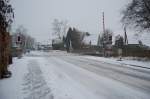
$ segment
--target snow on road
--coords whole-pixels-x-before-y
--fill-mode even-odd
[[[81,64],[82,66],[84,65],[80,63],[80,58],[84,58],[86,61],[87,57],[83,56],[80,56],[72,54],[67,54],[64,52],[57,51],[53,51],[51,52],[32,52],[21,59],[15,59],[14,64],[10,66],[10,70],[11,70],[13,74],[11,78],[7,79],[0,80],[0,99],[149,99],[150,95],[146,92],[137,88],[131,86],[110,78],[106,77],[103,75],[98,74],[94,71],[89,70],[93,68],[88,67],[89,63],[87,62],[84,67],[88,68],[89,69],[81,68]],[[91,62],[94,62],[92,58],[87,61]],[[74,64],[71,60],[76,58],[75,62]]]

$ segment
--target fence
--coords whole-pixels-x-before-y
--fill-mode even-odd
[[[127,56],[138,57],[149,57],[150,59],[150,51],[149,47],[140,45],[138,44],[128,44],[130,45],[125,45],[122,50],[123,51],[122,56],[129,57]],[[114,46],[113,49],[113,56],[118,56],[117,48],[118,50],[118,48]]]

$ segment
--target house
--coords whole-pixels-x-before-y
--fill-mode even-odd
[[[83,43],[86,45],[93,46],[97,46],[98,40],[98,34],[89,34],[91,35],[87,36],[83,39]]]
[[[52,40],[52,48],[55,50],[64,50],[65,48],[63,40],[58,38],[56,38]]]
[[[122,48],[122,53],[123,51],[122,56],[126,56],[139,57],[150,57],[150,47],[144,44],[143,43],[142,41],[138,39],[134,36],[130,36],[129,38],[128,36],[128,44],[124,44]],[[117,56],[118,55],[117,51],[118,47],[114,45],[113,46],[113,56]]]

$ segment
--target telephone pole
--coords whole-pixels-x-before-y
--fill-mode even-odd
[[[127,33],[126,30],[126,25],[124,28],[124,42],[126,46],[128,43]]]
[[[103,41],[103,56],[106,56],[106,47],[105,34],[105,23],[104,12],[102,12],[103,22],[103,36],[104,34]]]
[[[102,12],[103,22],[103,33],[105,33],[105,23],[104,12]]]

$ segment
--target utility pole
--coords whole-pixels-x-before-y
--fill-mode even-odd
[[[124,42],[126,46],[128,43],[127,33],[126,30],[126,25],[124,28]]]
[[[104,12],[102,13],[103,21],[103,33],[105,33],[105,23]]]
[[[103,38],[103,56],[107,56],[105,55],[106,53],[105,49],[106,51],[106,42],[104,38],[106,37],[104,37]],[[104,36],[105,36],[105,23],[104,12],[102,12],[103,22],[103,32]]]
[[[125,48],[124,46],[125,52],[125,57],[127,54],[127,49],[126,45],[128,45],[128,40],[127,36],[126,25],[124,28],[124,42]]]

